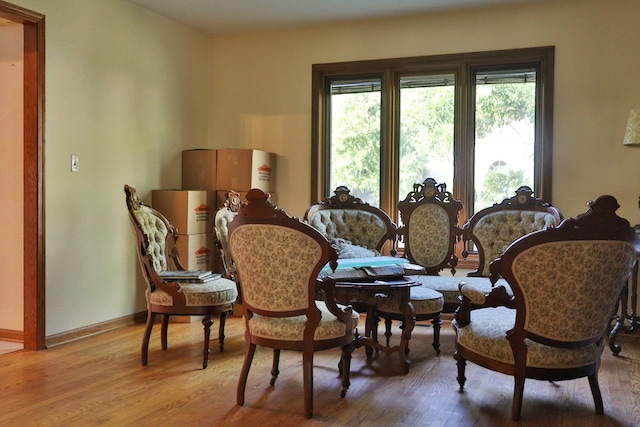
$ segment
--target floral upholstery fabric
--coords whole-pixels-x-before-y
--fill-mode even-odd
[[[464,282],[472,284],[482,292],[487,293],[491,291],[492,287],[488,277],[466,277],[444,276],[420,275],[411,275],[411,279],[416,280],[423,287],[434,290],[442,294],[445,303],[459,304],[458,296],[461,294],[458,288],[459,283]],[[508,293],[512,295],[512,290],[508,283],[503,279],[499,279],[495,285],[504,285]]]
[[[180,290],[184,293],[187,306],[199,306],[231,304],[236,301],[238,294],[235,282],[221,278],[220,279],[204,283],[180,283]],[[154,269],[159,273],[168,269],[166,253],[166,242],[168,230],[162,220],[152,213],[141,208],[133,212],[144,233],[149,239],[147,250]],[[155,305],[173,306],[173,297],[157,287],[152,291],[148,286],[145,296],[148,302]]]
[[[459,286],[459,290],[462,295],[466,297],[474,304],[478,305],[482,305],[486,302],[487,289],[475,285],[470,283],[462,282]]]
[[[412,213],[409,223],[408,234],[410,241],[411,253],[418,264],[427,267],[436,266],[443,262],[447,257],[451,238],[450,219],[445,209],[435,204],[423,204],[415,209]]]
[[[185,296],[187,306],[209,306],[230,304],[236,301],[238,294],[235,282],[223,278],[204,283],[181,283],[180,288]],[[167,293],[157,288],[152,292],[146,291],[147,300],[154,305],[173,306],[173,298]]]
[[[536,246],[521,253],[516,257],[512,270],[523,292],[527,310],[525,328],[534,333],[552,339],[566,341],[579,341],[599,336],[606,329],[617,306],[619,295],[626,282],[636,257],[633,246],[623,242],[601,241],[574,241],[570,242],[554,242]],[[612,283],[616,286],[602,286]],[[589,321],[584,320],[587,314]]]
[[[378,256],[381,254],[377,250],[373,249],[369,249],[362,246],[355,245],[349,241],[341,238],[335,238],[331,240],[331,244],[338,253],[338,258],[344,259],[349,258],[362,258]]]
[[[514,364],[513,355],[510,344],[506,337],[507,331],[513,328],[515,321],[515,310],[502,307],[477,309],[471,312],[471,324],[457,329],[457,344],[478,354],[509,364]],[[528,347],[526,366],[541,368],[568,368],[586,366],[592,364],[600,357],[603,347],[598,347],[594,344],[576,349],[563,349],[548,346],[525,339],[524,343]]]
[[[317,211],[311,218],[308,218],[309,224],[321,232],[330,241],[335,238],[341,238],[351,242],[352,244],[375,250],[380,240],[387,232],[385,223],[376,215],[370,212],[357,209],[325,209]]]
[[[520,210],[503,210],[488,214],[479,220],[472,231],[481,246],[485,256],[484,262],[484,266],[482,270],[483,274],[489,276],[489,265],[491,261],[499,257],[509,245],[519,238],[527,234],[553,226],[557,226],[555,218],[551,214],[544,212]]]
[[[315,266],[322,254],[321,247],[313,238],[293,229],[275,225],[257,225],[250,224],[237,228],[230,238],[230,246],[238,269],[241,273],[242,298],[244,302],[256,308],[272,311],[284,311],[306,309],[308,305],[309,282]],[[268,275],[263,274],[265,270],[272,273]]]
[[[158,272],[166,271],[168,267],[166,255],[166,239],[169,231],[160,218],[148,211],[140,209],[133,212],[137,221],[140,225],[144,234],[149,238],[149,244],[147,251],[152,262],[153,268]]]
[[[220,243],[223,249],[224,262],[229,274],[235,274],[235,267],[232,260],[228,242],[228,226],[235,217],[237,213],[225,208],[222,208],[216,213],[214,226],[215,228],[216,237]]]
[[[249,327],[252,335],[273,339],[278,339],[290,341],[302,341],[304,337],[304,332],[307,323],[307,319],[304,315],[289,317],[268,317],[255,314],[249,321]],[[316,301],[316,305],[321,312],[321,319],[315,331],[314,338],[316,341],[342,337],[347,333],[345,323],[341,321],[328,310],[324,302],[320,301]],[[353,326],[356,327],[359,320],[359,313],[352,311]],[[344,307],[338,305],[339,309]]]
[[[410,301],[414,308],[416,314],[432,314],[441,312],[443,307],[444,300],[442,294],[436,291],[420,286],[415,286],[410,288]],[[380,304],[375,307],[378,311],[397,314],[402,314],[397,304],[391,303],[385,300]]]

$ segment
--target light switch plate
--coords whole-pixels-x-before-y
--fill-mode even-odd
[[[74,172],[78,172],[79,170],[79,156],[72,153],[70,162],[71,166],[71,171]]]

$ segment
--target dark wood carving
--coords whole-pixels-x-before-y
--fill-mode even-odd
[[[438,206],[446,212],[449,218],[448,230],[442,231],[449,234],[449,245],[447,253],[443,253],[442,261],[433,265],[424,266],[427,274],[432,275],[438,275],[441,270],[445,268],[450,268],[452,273],[455,274],[458,258],[455,254],[455,245],[460,240],[461,230],[458,226],[459,214],[463,207],[462,203],[453,197],[452,193],[446,190],[446,184],[443,183],[439,184],[432,178],[427,178],[421,183],[414,184],[412,191],[407,194],[406,198],[398,203],[398,206],[403,224],[399,229],[398,233],[404,243],[404,252],[406,257],[413,263],[422,264],[416,260],[417,254],[412,253],[411,242],[411,236],[409,232],[409,227],[413,213],[419,207],[426,204],[433,204]]]

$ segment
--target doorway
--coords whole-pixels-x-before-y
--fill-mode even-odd
[[[0,0],[0,17],[23,25],[24,52],[23,59],[24,72],[23,89],[23,186],[23,217],[24,225],[23,252],[24,268],[23,288],[24,311],[23,344],[26,350],[38,350],[46,348],[45,309],[44,187],[44,91],[45,23],[44,15],[10,4]]]

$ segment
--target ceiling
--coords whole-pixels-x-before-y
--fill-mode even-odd
[[[544,0],[179,0],[128,0],[138,5],[208,34],[219,34],[252,31],[311,24],[414,14],[481,6],[538,1]]]

